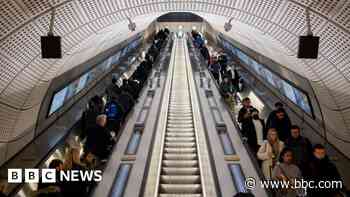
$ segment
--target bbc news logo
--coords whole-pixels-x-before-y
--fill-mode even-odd
[[[74,170],[60,171],[56,171],[56,169],[8,169],[8,183],[40,183],[38,182],[45,183],[68,182],[76,182],[80,181],[89,182],[100,182],[102,179],[102,170]]]

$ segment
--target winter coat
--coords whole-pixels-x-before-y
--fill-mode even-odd
[[[98,125],[95,126],[88,129],[86,144],[86,148],[99,158],[104,158],[108,155],[109,151],[109,146],[113,145],[112,144],[112,137],[107,129]]]
[[[279,137],[280,140],[285,141],[290,135],[291,126],[291,122],[286,112],[285,111],[285,115],[284,119],[280,120],[277,119],[276,115],[276,111],[272,111],[269,116],[266,124],[267,128],[274,128],[277,130]]]
[[[315,184],[317,184],[321,181],[342,181],[342,180],[338,171],[335,165],[330,161],[328,157],[327,157],[323,159],[319,159],[313,156],[310,162],[309,163],[309,168],[307,172],[306,178],[310,181],[314,181]],[[326,189],[309,189],[308,192],[308,197],[332,197],[341,189],[337,188],[328,188]]]
[[[277,142],[279,143],[278,146],[279,150],[278,151],[278,155],[275,155],[275,159],[273,161],[273,158],[271,156],[273,152],[273,150],[271,145],[266,139],[261,147],[260,145],[260,147],[257,154],[258,159],[262,160],[262,170],[264,175],[266,179],[270,179],[272,174],[272,170],[274,166],[274,161],[278,161],[279,155],[279,153],[283,150],[284,146],[284,143],[281,141]]]
[[[285,142],[285,146],[291,149],[292,149],[294,162],[301,170],[304,176],[307,170],[307,166],[311,156],[312,152],[312,146],[310,142],[307,138],[300,136],[296,139],[290,136]]]

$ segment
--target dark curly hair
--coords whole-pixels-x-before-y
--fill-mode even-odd
[[[284,148],[281,152],[279,157],[279,161],[280,163],[284,163],[283,158],[283,157],[286,153],[291,152],[293,156],[293,150],[289,148]]]

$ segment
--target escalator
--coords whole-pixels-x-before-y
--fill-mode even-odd
[[[189,84],[193,83],[193,79],[189,72],[191,68],[188,58],[188,51],[186,47],[186,42],[184,38],[178,39],[174,42],[175,47],[173,59],[170,69],[171,74],[167,76],[169,88],[168,94],[168,98],[163,100],[163,105],[165,109],[166,115],[163,121],[160,121],[159,127],[163,125],[162,132],[163,138],[160,145],[161,150],[160,154],[151,159],[158,162],[159,171],[157,177],[149,176],[145,196],[175,197],[180,196],[190,197],[211,196],[215,196],[215,189],[213,185],[209,186],[208,182],[213,182],[212,176],[206,176],[212,172],[207,164],[203,164],[205,160],[201,160],[202,152],[206,153],[206,147],[199,143],[199,134],[201,127],[199,126],[200,115],[193,104],[196,102],[194,93]],[[203,156],[207,159],[208,155]]]
[[[188,84],[188,79],[185,65],[180,60],[181,56],[174,66],[174,72],[172,78],[171,96],[169,104],[167,122],[166,134],[164,146],[164,151],[162,161],[162,167],[160,179],[160,195],[165,197],[174,194],[191,194],[191,196],[201,196],[202,190],[201,185],[200,174],[196,144],[196,134],[193,122],[193,115]]]

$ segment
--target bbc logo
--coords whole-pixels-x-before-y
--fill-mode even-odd
[[[39,169],[41,170],[37,169],[8,169],[8,183],[20,183],[24,182],[29,183],[39,183],[39,179],[41,179],[41,182],[46,183],[55,183],[56,181],[56,170],[54,169]],[[41,177],[39,173],[40,172],[41,172]],[[24,175],[23,173],[24,170]]]
[[[65,181],[72,182],[85,181],[92,182],[92,181],[96,182],[100,182],[102,179],[102,170],[74,170],[60,171],[56,171],[56,169],[8,169],[8,183],[23,183],[21,182],[30,183],[40,183],[38,182],[47,183],[63,182]]]

